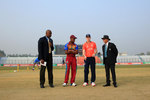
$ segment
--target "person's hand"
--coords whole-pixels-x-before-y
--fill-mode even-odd
[[[40,60],[42,64],[44,64],[44,60],[42,59]]]
[[[86,58],[88,57],[84,56],[84,60],[88,59]]]
[[[75,51],[73,50],[68,50],[69,53],[73,53]]]
[[[95,57],[95,54],[93,54],[92,57]]]
[[[71,53],[71,50],[68,50],[68,53]]]
[[[72,49],[68,50],[71,51],[75,51]]]
[[[75,50],[72,50],[72,53],[75,53]]]

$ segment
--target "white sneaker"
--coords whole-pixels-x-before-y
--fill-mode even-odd
[[[94,87],[96,84],[93,82],[90,84]]]
[[[72,86],[75,86],[73,87],[77,86],[76,83],[72,83]]]
[[[63,83],[63,87],[67,86],[67,83]]]
[[[85,81],[83,84],[84,87],[88,85],[87,81],[86,83]]]

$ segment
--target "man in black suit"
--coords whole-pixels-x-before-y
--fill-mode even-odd
[[[38,58],[43,65],[46,61],[46,66],[42,65],[41,64],[40,75],[40,87],[42,88],[46,88],[44,87],[45,79],[45,70],[47,66],[48,77],[49,83],[50,88],[51,87],[54,87],[53,82],[53,65],[52,52],[54,49],[53,44],[53,40],[51,38],[52,34],[51,30],[47,30],[46,32],[46,36],[40,38],[38,42],[38,51],[39,55],[38,53]]]
[[[103,62],[105,66],[106,76],[106,85],[105,83],[104,87],[110,86],[110,81],[111,83],[110,78],[110,68],[111,70],[113,83],[114,87],[117,87],[116,76],[115,69],[115,65],[118,53],[118,51],[114,43],[109,42],[110,40],[108,35],[104,35],[104,37],[102,39],[104,43],[103,47],[102,45],[103,57]]]

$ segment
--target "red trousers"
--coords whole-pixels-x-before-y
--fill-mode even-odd
[[[66,60],[66,66],[65,79],[64,83],[68,83],[69,76],[70,70],[70,65],[71,67],[71,78],[70,82],[71,84],[75,82],[75,79],[77,67],[76,57],[67,57]]]

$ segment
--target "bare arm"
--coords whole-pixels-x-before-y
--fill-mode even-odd
[[[93,56],[94,58],[97,52],[97,48],[96,49],[95,47]]]
[[[95,48],[94,53],[95,54],[97,54],[97,48]]]
[[[65,50],[65,54],[70,54],[71,52],[67,50]]]
[[[65,54],[78,54],[78,50],[65,50]]]
[[[74,55],[75,54],[78,54],[78,50],[73,50]]]
[[[83,55],[86,61],[86,57],[87,58],[85,54],[85,50],[81,51],[83,52]]]

